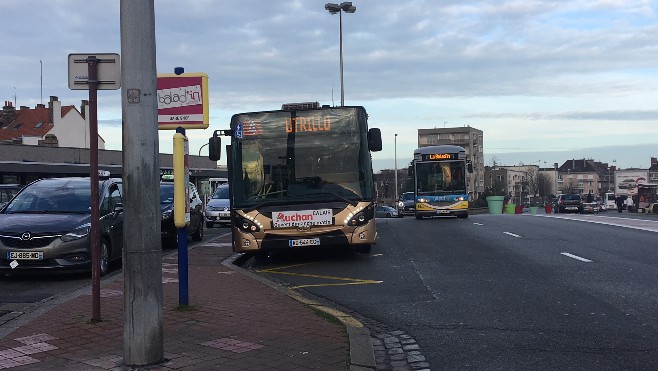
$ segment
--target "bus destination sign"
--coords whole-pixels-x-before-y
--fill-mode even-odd
[[[448,153],[435,153],[431,154],[428,154],[424,155],[424,160],[429,161],[433,161],[448,160],[457,159],[456,154]]]

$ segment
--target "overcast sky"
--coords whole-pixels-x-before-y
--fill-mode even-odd
[[[343,15],[343,36],[345,105],[364,105],[370,116],[370,127],[381,127],[385,148],[372,158],[393,168],[395,132],[397,136],[398,166],[403,168],[417,144],[417,129],[469,125],[484,131],[485,165],[495,156],[509,164],[562,162],[567,159],[589,157],[623,167],[648,168],[650,156],[658,157],[658,2],[649,0],[493,1],[355,0],[356,13]],[[170,73],[179,65],[189,72],[205,72],[209,75],[210,130],[187,130],[191,153],[196,154],[214,130],[228,128],[230,117],[239,112],[279,109],[282,103],[306,101],[340,104],[339,17],[324,10],[325,1],[229,0],[156,0],[156,45],[158,73]],[[54,94],[65,104],[79,105],[88,92],[68,90],[67,61],[68,53],[121,53],[119,0],[2,0],[2,39],[0,91],[3,99],[31,107]],[[99,132],[109,149],[121,149],[120,94],[119,90],[99,92]],[[173,131],[160,131],[160,152],[171,153]]]

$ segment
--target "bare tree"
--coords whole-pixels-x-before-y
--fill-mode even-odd
[[[550,177],[545,174],[541,173],[539,173],[537,177],[538,192],[541,197],[549,197],[551,193],[552,189],[551,181]]]

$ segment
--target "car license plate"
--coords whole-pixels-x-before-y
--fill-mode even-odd
[[[450,213],[450,210],[440,209],[442,210],[437,210],[437,213],[440,214],[445,214]]]
[[[228,217],[230,216],[230,212],[219,212],[219,216],[222,217]]]
[[[313,246],[320,245],[320,239],[318,238],[313,238],[309,239],[303,239],[289,240],[289,245],[290,247],[309,246]]]
[[[579,208],[574,206],[573,206],[569,206],[565,208],[569,210],[575,210]]]
[[[7,252],[8,260],[42,260],[43,258],[43,252]]]

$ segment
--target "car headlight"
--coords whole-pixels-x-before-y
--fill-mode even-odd
[[[72,231],[61,237],[61,240],[65,242],[76,240],[82,238],[83,238],[89,235],[91,231],[91,223],[86,223],[82,225],[81,225]]]
[[[169,210],[162,213],[162,220],[171,218],[173,211],[174,210]]]

